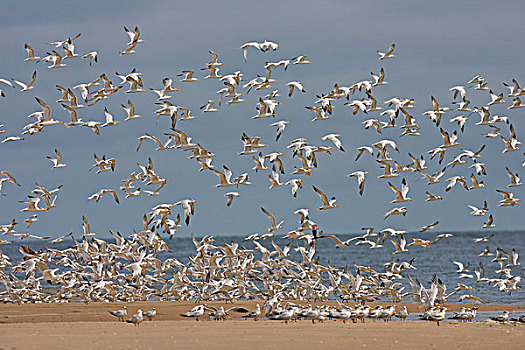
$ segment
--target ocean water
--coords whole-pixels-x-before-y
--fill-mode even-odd
[[[474,243],[475,238],[490,235],[490,231],[453,233],[454,237],[442,239],[428,249],[418,246],[408,247],[409,252],[393,255],[395,250],[388,238],[384,243],[384,248],[370,250],[369,245],[351,245],[346,248],[335,248],[333,241],[326,238],[317,240],[315,256],[324,267],[330,264],[336,268],[348,267],[354,275],[357,269],[355,265],[369,266],[377,272],[385,272],[384,264],[394,260],[407,261],[414,259],[413,265],[418,269],[405,270],[403,277],[408,273],[414,279],[419,279],[427,288],[434,274],[447,285],[447,293],[452,292],[459,282],[474,287],[475,291],[461,291],[447,299],[451,303],[458,302],[458,296],[465,294],[472,294],[491,304],[518,304],[525,305],[525,291],[522,289],[509,293],[500,292],[498,288],[485,282],[476,282],[476,278],[459,278],[456,266],[450,261],[455,260],[465,264],[470,262],[469,273],[474,275],[473,268],[479,268],[480,261],[485,267],[485,278],[502,278],[495,271],[499,269],[499,263],[491,261],[494,257],[478,257],[488,244],[494,256],[498,247],[509,252],[514,249],[519,253],[525,252],[525,231],[498,232],[486,243]],[[161,252],[156,256],[162,260],[173,257],[187,265],[189,256],[195,255],[195,247],[190,237],[175,237],[171,240],[166,240],[172,252]],[[292,245],[290,260],[301,261],[301,255],[292,248],[305,244],[302,240],[292,241],[276,234],[272,239],[281,247],[289,243]],[[254,249],[255,245],[250,241],[245,241],[243,237],[222,235],[215,237],[215,245],[221,245],[235,241],[248,249]],[[3,253],[11,258],[14,266],[21,257],[17,244],[2,245]],[[441,231],[428,231],[424,233],[405,234],[408,244],[412,241],[411,237],[415,237],[433,240]],[[21,244],[26,245],[35,250],[46,249],[44,242],[23,240]],[[73,246],[72,240],[50,246],[55,249],[63,249]],[[522,276],[525,268],[521,265],[512,268],[512,276]],[[411,288],[406,279],[400,281],[405,287],[404,292],[412,292]],[[337,236],[343,241],[357,235],[342,234]],[[270,241],[259,240],[261,244],[273,250]],[[255,250],[254,255],[257,260],[261,257],[261,253]],[[523,288],[524,280],[517,285]],[[409,296],[404,301],[412,301]],[[62,270],[63,266],[55,266]],[[51,268],[56,267],[50,263]],[[519,263],[523,260],[520,256]],[[323,283],[329,283],[328,279]]]

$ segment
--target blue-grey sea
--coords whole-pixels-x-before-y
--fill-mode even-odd
[[[387,238],[382,249],[370,249],[368,245],[351,245],[346,248],[335,248],[332,239],[319,239],[316,246],[316,256],[325,267],[329,263],[335,268],[349,267],[351,272],[355,274],[357,265],[369,266],[380,273],[385,271],[384,264],[399,258],[402,261],[408,261],[414,258],[413,264],[418,270],[408,270],[402,275],[410,274],[414,279],[418,278],[426,287],[434,275],[440,278],[447,286],[448,292],[452,292],[459,282],[474,287],[475,291],[461,291],[456,295],[451,296],[448,301],[453,303],[458,301],[459,296],[465,294],[472,294],[489,303],[498,304],[525,304],[525,291],[521,289],[510,294],[501,292],[494,285],[490,285],[485,282],[476,282],[476,278],[459,278],[456,265],[452,264],[451,259],[464,263],[470,263],[469,274],[474,275],[473,268],[479,268],[480,261],[485,267],[485,278],[501,278],[500,274],[494,272],[499,269],[499,264],[491,261],[494,257],[478,257],[488,244],[491,252],[495,254],[498,247],[509,252],[514,249],[519,253],[525,252],[525,231],[498,232],[486,243],[475,243],[473,239],[489,235],[492,232],[483,231],[479,232],[466,232],[454,233],[453,237],[444,239],[433,245],[428,249],[418,246],[409,247],[410,252],[393,255],[394,247]],[[172,256],[185,264],[188,264],[188,257],[195,254],[195,247],[190,237],[175,237],[171,240],[167,240],[168,245],[172,252],[163,252],[156,256],[162,260]],[[245,241],[243,237],[221,235],[215,237],[215,244],[220,245],[234,241],[249,249],[255,248],[253,242]],[[292,243],[291,258],[301,262],[301,255],[292,248],[305,244],[301,240],[293,242],[288,239],[282,239],[280,235],[275,235],[272,240],[281,246]],[[3,253],[11,258],[13,265],[21,258],[17,244],[2,245]],[[430,231],[425,233],[405,234],[407,242],[412,242],[411,236],[432,240],[441,232],[435,231]],[[21,243],[30,247],[35,250],[46,249],[45,242],[23,240]],[[73,246],[73,241],[66,241],[51,246],[55,249],[63,249]],[[521,265],[512,268],[512,276],[522,276],[525,268]],[[406,286],[405,292],[412,291],[405,278],[400,282]],[[260,240],[261,244],[273,250],[270,241],[265,241]],[[340,234],[341,240],[349,239],[357,234],[349,235]],[[260,258],[260,252],[254,251],[256,258]],[[524,280],[517,284],[523,288]],[[523,259],[520,257],[517,262],[521,263]]]

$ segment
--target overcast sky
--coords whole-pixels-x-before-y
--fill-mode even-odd
[[[82,214],[86,216],[94,232],[106,236],[109,229],[129,233],[142,227],[142,216],[155,205],[190,198],[198,200],[191,224],[177,231],[181,235],[265,233],[269,221],[259,208],[263,206],[284,222],[283,234],[297,227],[298,219],[292,212],[300,208],[310,208],[311,218],[326,232],[344,233],[357,232],[364,226],[413,230],[439,219],[439,231],[479,230],[487,218],[470,216],[467,203],[479,207],[487,200],[498,230],[523,229],[523,206],[497,207],[501,196],[494,189],[505,189],[509,182],[505,167],[523,175],[523,152],[502,153],[503,141],[480,136],[490,128],[476,125],[480,116],[472,114],[458,145],[447,152],[445,164],[464,149],[476,150],[486,143],[480,162],[486,163],[485,189],[467,191],[458,187],[445,193],[446,178],[455,175],[470,176],[469,164],[448,169],[440,184],[428,186],[419,173],[407,173],[390,181],[398,187],[405,177],[411,190],[408,216],[383,219],[384,213],[397,205],[389,203],[394,197],[374,158],[365,156],[355,163],[356,148],[385,138],[397,141],[401,152],[393,155],[404,165],[410,163],[408,153],[426,156],[429,174],[443,168],[426,153],[443,143],[438,129],[422,113],[432,108],[431,94],[444,106],[455,107],[449,87],[466,84],[475,74],[484,76],[495,93],[508,93],[502,82],[525,84],[523,68],[524,46],[519,44],[525,28],[523,2],[509,0],[502,4],[486,1],[400,1],[264,1],[254,2],[92,1],[88,2],[38,1],[4,3],[0,18],[0,78],[29,81],[34,69],[38,72],[35,89],[23,93],[0,83],[6,95],[0,102],[4,136],[20,135],[30,113],[41,110],[33,97],[37,96],[51,105],[53,118],[66,122],[70,115],[55,101],[61,97],[54,85],[69,87],[88,82],[105,73],[117,85],[120,79],[114,73],[128,74],[134,67],[143,74],[145,93],[126,94],[127,85],[115,95],[91,107],[77,110],[82,120],[103,120],[105,106],[121,124],[103,129],[97,136],[87,128],[50,127],[20,142],[0,144],[0,169],[9,171],[23,187],[4,182],[0,199],[0,224],[6,224],[14,218],[20,223],[32,214],[19,212],[25,205],[21,202],[34,187],[35,181],[51,189],[63,184],[54,209],[38,214],[39,221],[30,229],[32,233],[56,236],[73,231],[80,235]],[[382,134],[363,128],[362,120],[380,117],[378,112],[353,115],[342,99],[334,102],[334,115],[329,121],[310,122],[314,115],[303,107],[315,105],[316,95],[330,92],[336,82],[343,87],[366,79],[384,67],[389,85],[374,87],[373,94],[380,104],[395,96],[415,99],[417,108],[409,110],[421,127],[422,137],[400,136],[401,128],[385,129]],[[169,119],[165,117],[155,124],[156,97],[148,88],[160,88],[163,77],[171,77],[179,91],[170,102],[190,108],[197,119],[179,122],[178,127],[216,155],[213,162],[218,168],[227,165],[235,176],[248,171],[252,185],[239,187],[240,197],[228,208],[223,194],[236,188],[217,189],[218,177],[208,171],[198,172],[199,165],[182,150],[155,151],[155,144],[146,140],[137,153],[137,138],[146,132],[164,139],[163,133],[169,131]],[[220,106],[220,112],[204,114],[198,109],[224,86],[219,80],[206,79],[200,69],[210,60],[209,49],[219,52],[220,75],[240,71],[245,75],[242,84],[263,73],[265,62],[307,55],[312,64],[273,69],[274,86],[281,94],[275,118],[252,120],[258,98],[272,90],[253,91],[246,95],[246,89],[239,87],[247,103]],[[236,156],[242,150],[241,133],[261,137],[265,153],[282,151],[286,174],[281,176],[283,182],[297,176],[290,173],[300,164],[286,147],[294,138],[305,137],[313,145],[332,145],[320,138],[329,133],[339,133],[346,151],[332,150],[332,155],[318,154],[319,166],[311,176],[302,176],[304,187],[294,199],[288,186],[269,190],[268,172],[254,173],[252,156]],[[107,196],[97,203],[86,199],[101,188],[118,188],[131,172],[139,172],[138,163],[145,164],[151,156],[157,173],[169,180],[159,195],[126,199],[120,190],[120,206]],[[47,69],[47,63],[25,62],[24,42],[30,44],[41,57],[53,48],[44,43],[62,39],[83,33],[74,43],[78,54],[98,50],[100,60],[92,68],[85,59],[69,59],[67,68]],[[508,115],[521,141],[525,133],[524,109],[508,110],[509,103],[490,107],[492,115]],[[94,153],[118,158],[116,171],[100,174],[90,171]],[[129,39],[122,27],[139,26],[145,43],[138,44],[134,55],[119,56]],[[245,42],[266,40],[278,42],[280,49],[264,53],[250,48],[246,64],[239,48]],[[339,208],[323,211],[315,209],[321,204],[311,185],[321,188],[329,197],[336,196]],[[344,175],[357,170],[370,170],[363,197],[359,197],[356,180]],[[467,89],[471,105],[480,107],[490,101],[489,92]],[[119,106],[130,98],[143,118],[124,122],[125,111]],[[68,167],[56,170],[45,156],[53,156],[55,147],[61,151]],[[308,93],[287,96],[286,82],[300,80]],[[275,128],[268,125],[278,120],[292,121],[279,141],[275,143]],[[176,75],[187,69],[195,70],[200,83],[182,83]],[[386,50],[394,42],[396,58],[379,61],[376,50]],[[462,112],[451,111],[443,117],[442,127],[451,132],[459,128],[448,121]],[[426,203],[425,190],[444,197],[443,201]],[[512,189],[518,199],[525,196],[524,186]],[[509,137],[509,125],[499,124],[503,136]],[[360,99],[367,96],[358,92],[351,98]],[[136,182],[143,190],[153,188]]]

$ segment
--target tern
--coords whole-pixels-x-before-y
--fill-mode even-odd
[[[430,202],[431,201],[439,200],[443,200],[443,198],[442,196],[434,195],[427,191],[426,192],[427,197],[426,201]]]
[[[277,129],[276,141],[278,141],[285,129],[286,125],[292,124],[292,122],[284,120],[280,121],[270,124],[270,126],[274,126],[278,128]]]
[[[284,220],[281,220],[277,225],[276,222],[275,217],[269,212],[264,208],[262,206],[261,209],[263,212],[263,213],[267,215],[270,221],[271,227],[267,228],[268,232],[273,232],[278,230],[282,228],[283,226]]]
[[[19,90],[23,92],[29,90],[34,89],[34,85],[37,75],[37,71],[35,70],[29,83],[27,84],[15,79],[12,79],[12,80],[23,89]]]
[[[239,193],[237,192],[228,192],[223,196],[227,197],[227,201],[226,205],[229,207],[232,204],[234,197],[239,197]]]
[[[470,214],[474,216],[484,216],[488,211],[488,205],[486,201],[484,201],[483,206],[482,208],[478,208],[474,206],[470,205],[466,205],[471,209],[471,213]]]
[[[392,237],[389,236],[389,238],[392,243],[396,249],[396,251],[392,253],[394,254],[397,254],[402,253],[409,252],[409,250],[405,248],[407,243],[405,238],[404,235],[400,235],[400,242],[395,241]]]
[[[354,177],[358,180],[359,194],[362,195],[364,191],[365,179],[365,175],[370,174],[370,172],[366,171],[356,171],[346,175],[348,177]]]
[[[184,76],[184,78],[180,81],[183,82],[196,82],[200,80],[198,78],[194,78],[193,76],[195,72],[191,70],[185,70],[181,72],[183,73],[176,75],[179,76]]]
[[[62,155],[58,149],[55,149],[56,158],[55,158],[48,156],[47,157],[53,164],[53,168],[62,168],[67,166],[67,164],[62,163]]]
[[[363,152],[367,151],[371,155],[373,155],[373,149],[371,147],[367,146],[360,146],[362,147],[358,147],[358,153],[355,159],[356,162],[359,158],[360,158],[363,153]]]
[[[232,173],[230,169],[224,165],[223,166],[224,172],[222,172],[216,169],[210,169],[219,177],[220,183],[215,186],[218,187],[227,187],[239,184],[234,182],[235,183],[230,182],[231,177]]]
[[[407,184],[406,179],[403,178],[402,182],[401,191],[389,182],[388,183],[390,187],[394,192],[396,197],[395,199],[390,202],[392,203],[400,203],[408,201],[412,201],[414,200],[408,197],[407,196],[409,189]]]
[[[401,215],[406,216],[406,214],[408,211],[409,210],[405,207],[397,207],[385,213],[384,217],[384,221],[387,218],[392,215],[398,215],[403,214]]]
[[[345,152],[345,150],[343,147],[341,141],[336,137],[342,137],[340,136],[342,135],[333,133],[334,134],[329,134],[322,137],[322,140],[328,140],[332,142],[337,148],[343,152]]]
[[[292,81],[288,83],[285,85],[289,87],[289,91],[288,96],[291,97],[294,91],[294,89],[296,89],[304,93],[306,93],[306,92],[301,82],[297,81]]]
[[[88,196],[88,200],[96,199],[94,200],[97,202],[102,198],[104,194],[108,194],[108,193],[112,195],[116,203],[119,204],[119,199],[115,190],[111,189],[102,189],[100,190],[89,197]]]
[[[109,311],[109,313],[113,316],[117,317],[119,321],[124,322],[124,317],[127,316],[127,307],[125,306],[123,306],[122,309],[114,311]]]
[[[84,55],[82,55],[82,58],[86,58],[89,59],[89,63],[91,67],[93,64],[93,62],[98,62],[98,52],[94,51],[92,51]]]
[[[307,64],[312,63],[305,58],[308,56],[302,55],[293,58],[291,59],[296,60],[291,64]]]
[[[312,186],[314,190],[319,196],[321,200],[322,204],[322,206],[317,208],[319,210],[324,210],[331,209],[339,207],[340,206],[335,204],[336,200],[335,196],[334,198],[333,196],[329,201],[327,195],[323,193],[323,192],[313,185]]]
[[[378,50],[377,51],[379,58],[377,59],[382,60],[388,58],[394,58],[397,56],[392,54],[396,46],[394,42],[387,51],[383,53]]]
[[[130,319],[126,320],[127,323],[132,323],[136,326],[139,326],[140,324],[143,320],[143,314],[141,309],[138,309],[137,313],[133,315]]]
[[[27,61],[37,61],[41,59],[41,57],[35,56],[35,54],[34,50],[31,46],[26,43],[24,46],[26,51],[27,51],[28,57],[24,60]]]
[[[152,310],[146,312],[142,315],[150,321],[152,321],[155,316],[157,315],[157,311],[156,308],[153,307]]]
[[[191,318],[195,317],[196,321],[198,321],[200,317],[204,315],[206,304],[204,304],[196,306],[189,311],[183,314],[181,314],[181,316],[186,317],[191,317]]]
[[[508,321],[509,317],[509,311],[502,311],[504,312],[500,315],[494,316],[496,317],[491,317],[490,319],[497,322],[504,323]]]
[[[524,184],[520,182],[520,178],[518,173],[514,174],[507,166],[506,169],[506,170],[510,179],[510,184],[506,186],[510,188],[513,187],[517,187],[522,185]]]
[[[194,215],[195,211],[195,203],[197,203],[197,201],[192,199],[185,199],[175,203],[174,205],[181,205],[184,211],[185,221],[187,227],[189,224],[191,215]]]
[[[216,108],[213,108],[214,102],[214,100],[209,100],[207,104],[200,107],[200,109],[203,109],[203,112],[205,113],[212,112],[216,112],[220,110]]]

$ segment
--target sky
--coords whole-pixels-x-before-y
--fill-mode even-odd
[[[412,231],[439,219],[438,231],[456,232],[479,230],[487,218],[471,216],[468,204],[481,207],[485,199],[499,231],[523,229],[523,206],[498,207],[501,196],[494,189],[505,189],[509,182],[505,167],[523,175],[523,151],[503,153],[503,141],[480,136],[490,128],[476,125],[480,117],[473,113],[457,145],[448,152],[444,164],[465,149],[476,150],[486,143],[480,162],[486,163],[487,175],[481,177],[487,188],[469,191],[457,187],[445,193],[446,178],[455,175],[470,176],[469,164],[448,169],[440,184],[428,186],[417,172],[389,180],[397,187],[405,177],[410,187],[407,217],[382,218],[395,205],[390,203],[394,196],[373,157],[364,156],[356,162],[357,148],[386,138],[397,142],[401,152],[393,155],[402,165],[411,162],[407,154],[424,155],[431,174],[444,168],[426,153],[443,143],[438,129],[422,113],[432,108],[430,96],[435,96],[442,106],[454,107],[451,86],[464,85],[475,75],[482,75],[495,93],[509,95],[503,83],[515,80],[525,85],[523,69],[524,46],[518,44],[524,29],[522,3],[509,0],[502,5],[487,1],[403,1],[322,1],[197,2],[163,1],[94,1],[72,4],[61,1],[8,2],[0,14],[0,78],[28,81],[35,70],[39,73],[33,91],[21,92],[0,83],[7,97],[0,98],[2,137],[19,135],[30,120],[26,116],[40,109],[35,96],[50,104],[53,118],[66,122],[70,115],[55,101],[61,97],[54,85],[69,87],[88,82],[105,73],[117,85],[120,79],[114,73],[127,74],[134,68],[143,73],[145,93],[125,94],[128,85],[109,99],[77,111],[83,120],[103,120],[105,106],[121,124],[103,129],[97,136],[87,128],[48,127],[44,132],[26,137],[24,141],[0,144],[0,170],[8,170],[22,186],[4,182],[0,198],[0,224],[7,224],[14,218],[19,222],[18,231],[25,231],[23,220],[33,214],[19,211],[26,206],[21,202],[38,183],[50,189],[63,185],[53,209],[41,213],[29,232],[56,237],[72,231],[80,236],[83,214],[89,221],[92,231],[103,237],[112,229],[126,234],[142,228],[142,217],[156,205],[190,198],[198,200],[190,225],[177,230],[179,236],[265,233],[270,222],[260,209],[261,205],[285,223],[282,234],[298,227],[298,216],[292,213],[299,208],[310,208],[310,217],[326,233],[354,233],[369,225],[379,230],[388,227]],[[400,128],[384,129],[382,134],[363,128],[362,122],[369,118],[386,119],[377,112],[353,115],[342,99],[334,102],[334,113],[329,121],[311,122],[314,115],[304,107],[315,105],[316,95],[329,93],[336,82],[343,87],[370,78],[383,67],[388,85],[374,87],[373,94],[383,108],[383,102],[395,96],[414,99],[417,107],[409,110],[421,127],[421,137],[401,136]],[[138,137],[147,133],[163,138],[163,132],[169,132],[169,118],[155,122],[156,97],[148,88],[161,88],[163,77],[171,77],[179,90],[170,102],[190,108],[196,119],[178,122],[177,126],[216,156],[212,163],[219,168],[226,164],[235,176],[248,171],[252,185],[217,189],[218,177],[209,171],[199,172],[199,165],[183,150],[156,151],[153,142],[145,141],[137,153]],[[240,156],[242,132],[262,138],[265,153],[282,152],[286,174],[280,176],[283,182],[298,176],[290,174],[299,161],[292,158],[288,142],[302,136],[314,145],[332,146],[320,137],[338,132],[346,151],[332,150],[332,155],[318,154],[319,166],[311,176],[302,176],[304,188],[293,198],[289,186],[269,189],[268,172],[254,173],[252,155]],[[211,99],[217,101],[222,82],[210,79],[200,70],[211,58],[207,50],[219,52],[220,75],[240,71],[245,75],[242,84],[265,72],[264,64],[305,54],[312,64],[273,69],[274,86],[281,94],[275,118],[252,120],[258,99],[273,90],[251,91],[238,87],[246,103],[220,106],[220,112],[203,114],[199,107]],[[146,164],[151,156],[156,172],[169,180],[159,195],[124,199],[125,193],[119,191],[121,205],[106,197],[97,202],[86,199],[101,188],[118,188],[131,172],[141,171],[136,163]],[[75,51],[82,54],[96,50],[100,61],[91,68],[85,58],[65,60],[67,68],[49,69],[46,62],[25,62],[24,42],[30,44],[41,57],[53,48],[46,42],[64,39],[83,33],[75,42]],[[507,110],[508,104],[491,106],[491,114],[509,116],[520,141],[525,133],[523,109]],[[90,171],[94,153],[117,158],[117,170],[100,174]],[[142,40],[133,55],[119,56],[129,39],[122,27],[140,27]],[[248,41],[277,41],[280,49],[263,53],[250,48],[246,64],[240,46]],[[320,201],[311,185],[337,198],[338,208],[319,212]],[[369,170],[363,196],[359,196],[355,179],[344,176],[356,170]],[[471,105],[479,107],[491,101],[488,92],[467,89]],[[125,112],[120,106],[130,98],[143,118],[124,122]],[[55,170],[46,156],[54,156],[55,147],[62,152],[67,167]],[[268,125],[278,120],[292,121],[279,141],[275,143],[275,128]],[[287,82],[301,80],[307,92],[287,97]],[[177,74],[186,69],[196,70],[197,83],[181,83]],[[459,127],[448,120],[463,113],[451,110],[443,118],[442,127],[451,133]],[[376,50],[384,51],[394,42],[396,58],[379,61]],[[227,208],[224,193],[233,190],[241,195]],[[443,201],[426,203],[425,190],[444,197]],[[525,196],[524,185],[512,190],[519,199]],[[499,124],[503,136],[509,137],[509,125]],[[367,96],[358,92],[350,98],[359,99]],[[143,190],[154,188],[136,182]],[[172,216],[183,211],[177,206]]]

